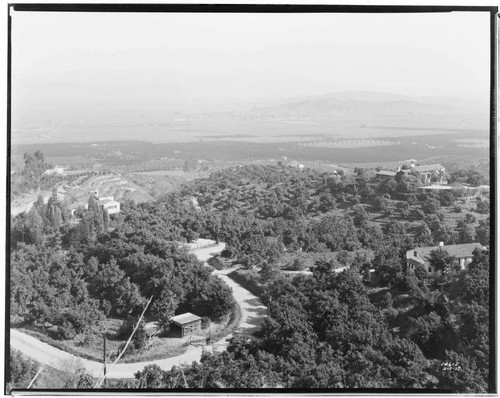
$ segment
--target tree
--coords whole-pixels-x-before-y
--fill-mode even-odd
[[[483,245],[489,245],[490,243],[490,222],[489,218],[487,219],[480,220],[478,225],[475,230],[476,239]]]
[[[410,212],[410,204],[409,206],[408,202],[400,202],[398,206],[399,209],[402,217],[406,218],[409,216]]]
[[[64,386],[65,389],[93,389],[95,384],[95,380],[92,376],[85,372],[85,369],[80,369],[67,380]]]
[[[472,214],[471,213],[467,213],[465,217],[464,222],[467,224],[473,224],[477,221],[476,217]]]
[[[39,213],[38,213],[37,209],[34,205],[28,214],[28,216],[25,225],[28,231],[25,238],[27,243],[31,243],[38,244],[42,243],[43,239],[43,231],[44,225],[43,220]]]
[[[489,252],[486,250],[474,250],[472,261],[465,270],[463,270],[453,282],[450,287],[450,291],[454,297],[466,303],[471,304],[475,303],[483,306],[487,306],[489,301],[489,275],[490,271]]]
[[[386,196],[387,195],[377,196],[374,202],[374,207],[375,211],[380,211],[385,212],[388,208],[390,202],[388,197]]]
[[[454,393],[487,393],[487,385],[484,379],[480,373],[475,362],[472,358],[462,355],[454,351],[447,351],[445,360],[438,365],[436,370],[436,374],[439,380],[438,388],[443,388],[451,390]]]
[[[368,221],[369,217],[368,213],[366,211],[363,206],[359,205],[356,205],[352,207],[353,213],[353,219],[355,226],[360,227],[364,222]]]
[[[475,230],[473,225],[465,220],[458,220],[457,223],[458,239],[459,243],[471,243],[475,241]]]
[[[389,249],[388,247],[379,248],[376,253],[372,264],[377,274],[383,283],[391,285],[397,283],[399,279],[403,276],[403,263],[397,252],[395,253],[393,249]]]
[[[410,194],[406,196],[406,199],[409,205],[412,206],[418,202],[417,198],[415,194]]]
[[[453,203],[454,199],[454,195],[452,191],[441,191],[438,195],[438,199],[440,203],[441,206],[451,206]]]
[[[159,329],[164,331],[168,331],[170,327],[171,319],[175,314],[176,309],[178,308],[179,302],[176,296],[172,291],[164,287],[158,299],[155,300],[152,306],[151,311],[153,315],[157,320]]]
[[[427,214],[435,214],[439,209],[440,208],[440,204],[438,200],[434,198],[430,197],[424,201],[421,206],[423,211]]]
[[[435,250],[431,251],[428,257],[428,261],[435,271],[438,272],[446,273],[451,270],[455,262],[454,258],[449,255],[445,249],[440,248]]]
[[[224,283],[219,279],[213,276],[208,283],[204,285],[196,295],[191,303],[191,307],[194,312],[201,316],[208,316],[214,318],[219,318],[227,314],[234,309],[236,303],[233,297],[231,288]]]
[[[476,208],[479,213],[484,214],[488,214],[490,211],[490,201],[487,199],[480,199],[480,197],[476,203]]]
[[[10,378],[8,381],[8,390],[16,388],[27,388],[29,384],[37,372],[38,367],[36,363],[30,359],[26,357],[17,350],[11,349],[10,353],[9,374]]]
[[[427,225],[428,224],[422,223],[417,226],[415,234],[415,242],[420,245],[423,246],[427,246],[432,244],[432,235],[431,231]]]
[[[138,380],[138,388],[147,389],[158,389],[164,387],[164,378],[166,372],[161,369],[158,365],[154,364],[152,365],[148,365],[141,371],[135,373],[134,375],[136,380]]]

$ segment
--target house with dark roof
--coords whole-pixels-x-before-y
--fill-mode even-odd
[[[378,179],[386,179],[393,178],[395,177],[397,173],[395,171],[381,170],[379,171],[378,171],[376,175]]]
[[[457,265],[459,265],[461,269],[464,269],[472,260],[474,250],[478,249],[482,250],[486,249],[479,243],[471,243],[465,244],[445,245],[441,241],[439,246],[434,246],[418,247],[406,252],[406,260],[407,270],[412,273],[418,265],[422,266],[429,275],[437,275],[436,271],[429,261],[431,252],[438,250],[445,250],[449,255],[455,259]]]
[[[424,184],[428,184],[432,182],[437,182],[442,183],[445,175],[445,167],[440,164],[431,164],[429,165],[418,165],[420,166],[413,165],[410,168],[410,172],[414,175]]]

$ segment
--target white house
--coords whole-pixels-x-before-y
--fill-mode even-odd
[[[445,250],[451,257],[455,258],[456,263],[463,270],[472,260],[474,250],[477,249],[484,250],[485,248],[479,243],[460,244],[452,245],[445,245],[441,241],[438,246],[434,246],[418,247],[406,252],[406,260],[407,270],[412,274],[418,265],[422,266],[428,274],[434,276],[438,274],[429,261],[431,252],[438,250]]]
[[[292,161],[288,163],[287,166],[296,168],[300,169],[304,169],[305,166],[302,164],[296,161]]]
[[[436,182],[442,183],[445,175],[445,167],[440,164],[433,164],[429,165],[424,165],[418,166],[412,165],[410,168],[410,172],[414,175],[424,184],[429,184],[433,180],[438,181]]]
[[[59,166],[55,166],[54,168],[46,170],[46,171],[43,173],[47,175],[54,174],[62,174],[64,172],[64,168]]]
[[[103,208],[103,209],[108,211],[108,214],[115,214],[120,212],[120,202],[118,202],[108,198],[104,199],[99,199],[98,204],[98,206]]]

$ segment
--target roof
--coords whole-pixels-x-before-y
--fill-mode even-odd
[[[182,325],[190,323],[196,321],[201,320],[201,317],[198,316],[188,312],[186,313],[175,316],[171,318],[171,321],[179,325]]]
[[[419,187],[419,189],[434,190],[451,190],[453,189],[452,186],[444,185],[431,185],[429,186]]]
[[[113,203],[111,202],[115,203],[115,201],[111,199],[99,199],[101,200],[97,200],[99,201],[97,202],[99,206],[106,205],[104,204]]]
[[[414,166],[410,168],[418,172],[423,172],[434,171],[444,169],[444,168],[445,167],[440,164],[432,164],[430,165],[426,165]]]
[[[471,257],[474,250],[477,249],[485,249],[480,243],[469,243],[467,244],[462,244],[439,246],[431,246],[414,248],[413,250],[418,252],[417,253],[425,259],[429,256],[431,252],[436,250],[441,249],[445,250],[449,255],[456,258]]]
[[[381,171],[377,172],[377,175],[389,176],[393,177],[396,176],[396,172],[384,170],[379,170]]]

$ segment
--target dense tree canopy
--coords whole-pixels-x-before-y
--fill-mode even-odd
[[[152,203],[123,202],[120,213],[112,216],[103,211],[92,196],[78,223],[68,223],[69,216],[54,193],[46,204],[40,197],[30,211],[12,218],[11,285],[11,312],[33,326],[50,323],[56,338],[69,339],[92,328],[107,315],[123,319],[125,331],[131,328],[148,299],[153,297],[149,312],[158,322],[161,331],[169,328],[172,315],[187,312],[214,319],[224,317],[236,306],[230,289],[182,246],[201,237],[227,243],[221,256],[242,266],[268,309],[268,316],[256,336],[235,336],[224,353],[205,353],[201,361],[182,370],[175,368],[167,372],[153,365],[136,374],[135,385],[141,388],[251,388],[271,387],[314,388],[443,388],[458,392],[486,392],[489,361],[489,252],[477,251],[467,269],[453,268],[453,259],[443,250],[432,251],[430,260],[435,269],[446,272],[446,278],[432,278],[418,266],[411,275],[406,268],[405,252],[417,246],[490,241],[489,223],[480,212],[489,213],[489,202],[478,203],[477,208],[455,214],[454,224],[448,223],[443,209],[456,204],[457,193],[428,194],[416,192],[417,179],[403,173],[382,181],[371,177],[368,171],[359,167],[351,174],[278,166],[243,166],[216,172],[204,179],[194,181]],[[289,277],[278,271],[284,263],[296,270],[312,269],[312,275]],[[68,387],[79,388],[90,381],[83,372],[68,382]],[[44,168],[42,159],[36,157],[26,162],[35,174]],[[189,160],[184,166],[190,170],[195,166]],[[201,208],[192,204],[195,197]]]

